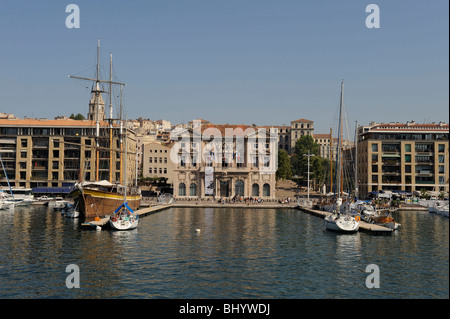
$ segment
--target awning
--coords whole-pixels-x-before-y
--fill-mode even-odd
[[[34,187],[36,188],[32,188],[32,192],[35,194],[68,194],[73,189],[70,187]]]
[[[399,158],[402,156],[398,154],[382,154],[382,157],[388,157]]]

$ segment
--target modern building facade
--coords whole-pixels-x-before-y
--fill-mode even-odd
[[[402,190],[408,192],[419,192],[424,189],[428,191],[449,192],[449,125],[444,123],[434,124],[420,124],[413,122],[397,123],[382,124],[372,123],[368,126],[359,126],[358,131],[358,157],[358,175],[360,195],[367,196],[372,192],[376,192],[380,190]]]
[[[112,182],[122,182],[125,175],[121,163],[124,152],[120,153],[120,128],[114,125],[110,130],[108,122],[100,122],[99,137],[99,148],[96,147],[96,121],[86,120],[60,119],[53,120],[43,119],[0,119],[0,149],[7,176],[12,186],[31,188],[36,187],[61,187],[80,181],[108,180]],[[128,164],[127,178],[130,183],[135,177],[136,138],[133,130],[127,130]],[[0,176],[0,185],[7,186],[7,180],[2,169]],[[125,143],[122,143],[122,151],[125,151]]]

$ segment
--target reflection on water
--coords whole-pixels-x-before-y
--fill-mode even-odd
[[[448,218],[421,212],[398,213],[395,217],[403,225],[402,229],[391,236],[376,237],[363,233],[344,235],[323,231],[323,221],[319,218],[294,210],[280,210],[185,208],[171,209],[142,218],[137,229],[125,232],[80,230],[78,222],[65,218],[59,213],[45,207],[32,207],[0,212],[0,298],[448,298]],[[377,264],[380,269],[380,289],[368,289],[365,285],[367,274],[365,270],[368,264]],[[67,289],[65,267],[70,264],[77,264],[80,270],[80,289]]]

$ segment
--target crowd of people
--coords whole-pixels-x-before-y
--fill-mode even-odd
[[[249,203],[254,204],[263,202],[263,199],[259,197],[245,197],[238,195],[236,195],[230,198],[220,198],[218,201],[218,202],[223,204],[228,203],[243,203],[247,204]]]

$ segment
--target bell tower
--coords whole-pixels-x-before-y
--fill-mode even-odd
[[[89,112],[87,117],[89,120],[96,121],[104,121],[105,117],[105,104],[101,93],[104,92],[100,89],[99,82],[96,82],[91,92],[92,92],[92,96],[89,103]]]

